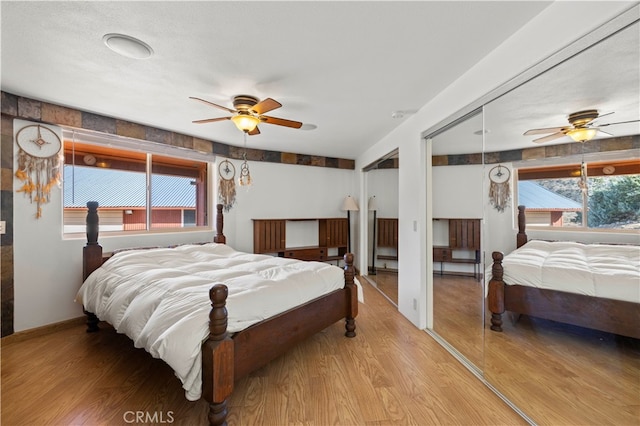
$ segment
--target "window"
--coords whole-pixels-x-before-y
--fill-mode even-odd
[[[585,163],[582,168],[580,164],[518,169],[518,205],[526,205],[527,215],[527,226],[582,227],[608,229],[631,229],[640,230],[640,159],[630,160]]]
[[[207,225],[207,167],[207,162],[146,153],[99,145],[65,141],[64,190],[64,233],[85,232],[86,210],[86,201],[98,201],[100,214],[100,232],[123,231],[145,231],[151,229],[172,229]]]

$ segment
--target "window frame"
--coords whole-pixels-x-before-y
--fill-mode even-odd
[[[79,129],[63,128],[63,147],[65,158],[63,167],[73,164],[66,158],[73,155],[71,152],[67,153],[67,145],[71,144],[74,148],[80,146],[84,148],[89,147],[106,158],[111,153],[117,160],[117,153],[131,154],[135,159],[128,158],[128,162],[133,163],[137,161],[141,164],[135,171],[145,173],[147,182],[145,194],[146,201],[144,209],[146,218],[145,229],[103,231],[105,236],[124,236],[186,232],[211,232],[214,228],[215,179],[213,178],[216,158],[214,154],[147,141]],[[152,188],[150,184],[153,174],[166,174],[158,172],[168,167],[173,167],[174,171],[182,168],[189,170],[185,165],[191,162],[197,162],[202,163],[202,168],[198,169],[194,168],[189,169],[206,173],[204,184],[204,216],[205,225],[196,225],[173,227],[154,227],[151,221],[151,215],[153,208],[150,204],[150,200]],[[84,231],[65,232],[65,206],[64,197],[61,203],[62,215],[62,237],[72,239],[84,236]],[[82,154],[76,153],[75,165],[82,166]],[[161,167],[154,172],[154,159],[161,159],[156,165]],[[63,181],[63,194],[64,186],[68,183]],[[175,161],[173,164],[166,163]]]
[[[600,176],[613,176],[635,174],[640,174],[640,153],[635,150],[591,153],[575,156],[560,157],[553,159],[536,160],[513,162],[512,167],[514,186],[514,200],[519,200],[518,187],[518,181],[523,180],[566,178],[576,177],[575,171],[580,169],[583,160],[587,168],[587,179]],[[640,230],[634,229],[606,228],[588,227],[588,210],[589,198],[587,194],[582,196],[582,223],[578,226],[565,226],[535,225],[533,229],[543,231],[590,233],[594,232],[628,234],[640,234]],[[606,165],[614,165],[616,171],[610,175],[602,171]],[[514,223],[517,223],[517,209],[514,208]],[[521,179],[521,175],[525,175],[525,179]]]

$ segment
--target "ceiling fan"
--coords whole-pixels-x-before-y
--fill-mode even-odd
[[[260,134],[258,124],[262,123],[278,125],[293,128],[298,128],[302,127],[302,122],[262,115],[283,106],[278,102],[271,98],[266,98],[261,101],[256,97],[248,95],[238,95],[233,97],[233,105],[234,109],[219,105],[203,99],[195,97],[190,98],[204,103],[211,106],[224,110],[232,114],[231,116],[198,120],[192,122],[198,124],[229,120],[233,121],[238,129],[250,135],[255,135]]]
[[[539,138],[533,140],[534,143],[542,143],[557,139],[566,135],[570,137],[577,142],[585,142],[594,138],[598,132],[613,136],[613,135],[600,129],[602,127],[619,124],[631,123],[640,121],[640,120],[635,120],[620,122],[601,124],[594,124],[592,121],[614,113],[612,112],[600,115],[597,110],[591,109],[573,113],[568,116],[569,126],[556,127],[536,129],[531,129],[525,132],[524,135],[533,135],[551,133],[550,135]]]

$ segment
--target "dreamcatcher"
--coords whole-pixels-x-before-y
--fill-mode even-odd
[[[500,212],[504,211],[510,199],[510,188],[509,184],[510,176],[510,172],[508,168],[499,165],[492,168],[489,173],[490,182],[489,195],[489,199],[492,206]]]
[[[225,158],[218,166],[219,176],[218,193],[220,202],[223,206],[225,212],[229,212],[235,203],[236,199],[235,180],[235,166]]]
[[[40,218],[42,214],[42,204],[49,203],[51,188],[55,185],[61,185],[61,167],[63,163],[62,144],[58,134],[48,127],[37,124],[35,125],[28,125],[19,130],[16,136],[16,141],[19,148],[17,158],[18,165],[15,175],[24,185],[16,192],[22,192],[29,197],[31,202],[37,204],[36,218]]]

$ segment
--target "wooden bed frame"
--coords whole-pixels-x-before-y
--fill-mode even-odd
[[[211,309],[209,326],[210,334],[202,346],[202,396],[209,404],[208,420],[210,425],[226,425],[227,407],[227,400],[233,391],[234,381],[265,365],[288,350],[297,343],[344,318],[347,337],[355,337],[355,320],[358,310],[357,288],[354,282],[353,254],[347,253],[344,257],[345,263],[344,270],[345,284],[344,288],[337,290],[254,325],[229,337],[227,331],[227,311],[225,306],[228,290],[226,286],[221,284],[214,285],[210,290]],[[110,257],[102,253],[102,248],[98,243],[98,202],[89,202],[87,218],[87,243],[83,250],[83,280]],[[226,238],[223,233],[223,222],[222,205],[218,203],[217,208],[215,243],[226,243]],[[84,311],[87,316],[87,332],[97,332],[99,320],[93,313]]]
[[[488,296],[488,306],[492,314],[490,329],[501,333],[502,329],[502,315],[505,310],[517,313],[598,330],[640,339],[640,305],[636,303],[537,288],[515,284],[506,284],[503,280],[503,253],[497,251],[492,253],[493,262],[492,269],[492,277],[489,283]],[[518,206],[518,222],[517,247],[524,245],[528,240],[525,230],[525,206]]]

